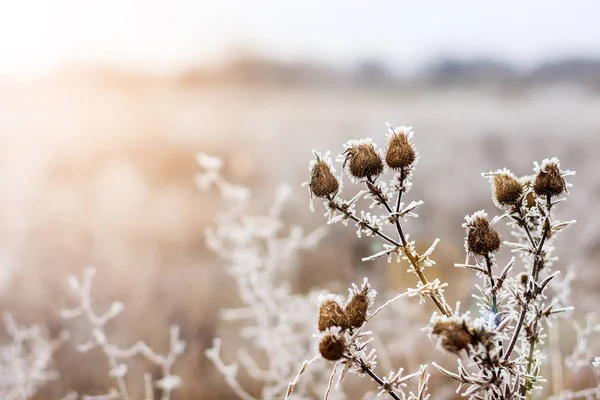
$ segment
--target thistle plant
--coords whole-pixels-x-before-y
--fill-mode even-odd
[[[392,300],[419,295],[423,301],[430,300],[436,308],[425,331],[437,342],[439,350],[457,357],[456,370],[432,363],[442,373],[458,382],[457,392],[472,399],[524,399],[545,383],[542,371],[547,328],[555,316],[572,310],[562,299],[561,292],[551,290],[551,284],[560,272],[554,269],[557,258],[552,255],[555,240],[561,231],[576,221],[560,222],[554,216],[554,211],[566,198],[570,184],[564,179],[574,173],[562,169],[558,159],[552,158],[534,164],[534,175],[519,178],[505,168],[482,175],[491,181],[494,203],[500,213],[490,220],[487,213],[482,210],[466,217],[463,226],[466,230],[465,240],[466,262],[455,266],[472,271],[482,280],[475,287],[474,297],[480,310],[477,316],[471,316],[469,312],[461,313],[459,304],[452,308],[444,296],[447,284],[427,277],[427,270],[436,264],[431,257],[439,240],[435,240],[426,252],[419,254],[406,229],[407,219],[417,217],[415,211],[423,202],[405,200],[412,184],[411,178],[419,156],[414,146],[412,127],[394,127],[388,125],[387,145],[381,150],[371,139],[350,140],[337,160],[341,165],[341,174],[337,173],[329,153],[314,152],[315,158],[309,165],[310,179],[304,185],[309,188],[311,210],[316,199],[323,200],[328,224],[354,224],[359,238],[371,237],[381,242],[382,250],[362,260],[369,261],[382,257],[407,267],[407,272],[416,276],[416,285]],[[425,366],[419,371],[404,377],[390,372],[390,378],[381,378],[376,372],[376,354],[371,345],[366,325],[386,304],[371,313],[375,292],[366,280],[362,287],[352,286],[349,299],[344,302],[336,296],[326,296],[318,306],[319,357],[333,364],[331,380],[338,374],[338,383],[349,369],[371,378],[385,394],[393,398],[426,398],[425,389],[428,379]],[[418,393],[405,393],[403,389],[406,381],[421,375]],[[505,221],[511,231],[511,240],[503,240],[495,227],[500,221]],[[498,266],[498,256],[503,250],[518,254],[503,266]],[[344,177],[360,188],[347,197],[343,195]],[[351,316],[356,308],[352,301],[362,295],[360,318],[353,320]],[[369,211],[360,208],[362,198],[371,201]],[[299,376],[290,385],[290,392],[298,382]],[[301,366],[302,373],[314,359]]]

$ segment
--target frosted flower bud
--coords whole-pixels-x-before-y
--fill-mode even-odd
[[[514,175],[508,172],[503,172],[494,175],[493,179],[494,191],[494,198],[500,206],[513,206],[519,204],[524,192],[523,186]]]
[[[474,344],[474,339],[471,333],[471,330],[466,319],[455,317],[447,317],[443,316],[435,319],[432,323],[431,330],[431,334],[439,338],[439,346],[443,349],[454,354],[458,354],[462,351],[468,351],[470,345]]]
[[[325,298],[321,303],[318,313],[318,330],[322,332],[329,328],[337,326],[345,330],[348,326],[346,313],[341,305],[333,295]]]
[[[335,195],[339,189],[339,182],[332,172],[330,167],[327,162],[322,159],[317,159],[311,171],[311,178],[309,183],[309,187],[313,195],[317,197],[324,198]]]
[[[490,224],[485,213],[481,211],[476,213],[472,216],[467,218],[467,223],[464,225],[467,229],[466,245],[468,252],[474,254],[484,256],[498,251],[500,247],[500,237],[498,233]]]
[[[368,308],[369,308],[371,300],[368,296],[367,290],[369,289],[366,286],[365,290],[355,294],[349,301],[346,306],[345,310],[349,327],[356,328],[361,327],[366,320]]]
[[[342,358],[347,347],[346,341],[342,335],[337,331],[330,331],[323,335],[319,343],[319,352],[324,359],[331,361],[336,361]]]
[[[416,160],[416,152],[407,133],[403,132],[392,132],[389,137],[389,141],[385,159],[386,163],[390,168],[398,170],[412,166]]]
[[[382,174],[383,170],[383,162],[380,155],[370,141],[359,141],[354,143],[345,152],[344,167],[348,164],[350,175],[357,179],[367,178],[374,178]]]
[[[533,188],[536,194],[541,197],[552,196],[556,196],[561,194],[566,191],[566,183],[562,175],[558,162],[553,160],[548,160],[543,162],[537,173],[533,184]]]

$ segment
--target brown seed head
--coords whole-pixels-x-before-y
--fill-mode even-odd
[[[500,173],[495,175],[494,176],[494,193],[497,203],[504,206],[510,206],[517,205],[520,201],[523,195],[524,190],[522,185],[512,174],[504,173]]]
[[[321,339],[319,343],[319,352],[324,359],[331,361],[336,361],[343,357],[344,352],[347,346],[344,337],[338,334],[332,333],[326,333]]]
[[[339,189],[339,182],[333,174],[329,165],[323,159],[317,159],[311,171],[311,177],[309,185],[312,194],[317,197],[324,198],[334,195]]]
[[[416,159],[416,152],[405,133],[393,133],[390,138],[386,155],[386,163],[390,168],[398,170],[402,168],[406,168],[412,166]]]
[[[326,298],[321,304],[319,309],[318,320],[318,329],[322,332],[326,330],[331,327],[338,326],[345,330],[348,326],[348,319],[344,310],[340,304],[335,299],[331,298]]]
[[[468,230],[466,239],[468,251],[474,254],[484,256],[498,251],[500,246],[500,238],[498,232],[491,226],[486,218],[481,216],[476,216],[468,225]]]
[[[447,351],[458,355],[462,350],[469,351],[469,345],[474,344],[474,338],[470,328],[466,320],[457,318],[451,318],[446,317],[437,319],[433,324],[432,329],[432,334],[439,337],[441,347]]]
[[[349,327],[356,328],[361,327],[366,320],[368,308],[369,308],[370,299],[368,297],[367,292],[368,291],[364,290],[359,293],[357,293],[353,296],[345,307],[345,311],[348,319],[348,323]]]
[[[353,177],[361,179],[364,178],[373,178],[379,176],[383,171],[383,161],[372,143],[359,143],[346,150],[346,157],[344,162],[344,166],[348,164],[350,173]]]
[[[536,194],[541,197],[552,196],[556,196],[566,191],[566,184],[564,179],[561,174],[559,166],[554,163],[550,162],[542,169],[536,175],[533,187]]]

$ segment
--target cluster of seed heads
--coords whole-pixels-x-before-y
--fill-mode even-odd
[[[384,152],[385,156],[377,150],[374,144],[369,141],[356,141],[342,153],[343,157],[343,166],[353,178],[360,179],[374,180],[384,172],[385,166],[393,170],[408,170],[416,163],[417,153],[411,141],[411,133],[409,129],[407,132],[391,130],[387,147]],[[311,176],[309,187],[312,195],[319,198],[329,198],[334,196],[338,193],[340,186],[339,179],[335,176],[331,166],[318,155],[311,169]]]
[[[355,293],[343,307],[335,297],[328,297],[322,301],[318,313],[318,330],[324,333],[319,344],[319,352],[323,358],[332,361],[336,361],[342,358],[347,346],[344,337],[341,333],[361,327],[365,323],[370,304],[369,293],[369,287],[365,286],[360,292]]]
[[[453,313],[441,292],[429,295],[440,311],[440,315],[434,314],[428,327],[430,335],[436,338],[440,349],[459,356],[467,355],[480,371],[469,372],[460,365],[458,375],[438,367],[451,378],[472,386],[464,394],[485,390],[485,398],[514,398],[515,393],[520,392],[520,398],[531,389],[538,373],[535,369],[535,342],[540,333],[540,316],[550,315],[540,305],[541,292],[553,275],[545,280],[543,286],[538,285],[539,271],[544,268],[548,239],[552,238],[553,233],[572,223],[551,223],[551,198],[563,194],[570,185],[565,182],[564,177],[573,173],[561,170],[559,159],[545,159],[540,165],[535,162],[534,175],[518,177],[507,169],[484,174],[492,183],[494,204],[502,211],[502,215],[490,221],[483,210],[466,217],[465,247],[467,254],[467,262],[458,266],[478,271],[484,280],[485,286],[478,287],[482,294],[480,302],[482,317],[471,321],[467,314]],[[326,199],[325,207],[329,209],[330,222],[338,222],[339,218],[331,218],[332,213],[341,212],[339,217],[353,220],[361,231],[369,231],[389,242],[388,248],[403,252],[424,285],[429,283],[424,275],[419,256],[412,253],[399,222],[403,194],[410,185],[409,179],[419,156],[412,143],[412,128],[390,126],[387,147],[380,150],[370,139],[352,140],[345,145],[345,151],[336,159],[353,182],[360,181],[368,187],[348,202],[337,202],[342,186],[342,175],[338,176],[326,152],[324,157],[315,152],[316,160],[311,162],[309,187],[312,201],[314,197]],[[345,305],[335,296],[327,297],[321,302],[318,313],[318,329],[320,333],[319,352],[323,359],[336,362],[342,359],[356,360],[353,351],[359,348],[356,339],[368,318],[370,300],[369,287],[354,291]],[[509,276],[514,260],[510,261],[499,276],[492,273],[501,244],[501,237],[493,225],[502,218],[510,218],[509,225],[523,230],[523,241],[529,241],[536,254],[531,269],[513,278]],[[360,218],[355,215],[354,203],[364,192],[375,201],[372,206],[385,207],[390,214],[388,220],[397,226],[399,242],[380,232],[379,225],[362,212]],[[391,185],[375,183],[386,170],[396,171],[397,184]],[[518,343],[524,343],[529,355],[510,356]],[[506,317],[517,302],[521,307],[518,319]],[[509,342],[501,340],[507,326],[513,327]],[[394,193],[398,196],[395,214],[388,202]],[[361,364],[360,370],[376,377],[374,372]],[[506,242],[512,247],[522,248],[523,243]],[[474,256],[476,265],[469,265],[469,256]],[[384,389],[386,381],[374,378]],[[367,259],[391,253],[387,250]],[[516,302],[510,300],[510,293],[518,297]],[[518,377],[520,372],[528,375],[523,379]],[[487,397],[502,392],[501,397]]]

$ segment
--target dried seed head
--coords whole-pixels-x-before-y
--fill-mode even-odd
[[[539,168],[533,184],[533,188],[536,194],[541,197],[552,196],[556,196],[561,194],[566,191],[566,183],[563,177],[558,160],[553,159],[551,160],[545,160]]]
[[[318,313],[318,330],[322,332],[329,328],[337,326],[345,330],[348,326],[348,319],[343,308],[336,298],[332,296],[328,296],[322,301]]]
[[[465,225],[467,229],[466,246],[469,253],[484,256],[498,251],[500,246],[500,237],[498,233],[490,224],[487,219],[487,215],[481,211],[476,213],[471,217],[467,217],[467,222]]]
[[[317,158],[317,159],[312,167],[311,174],[311,178],[309,183],[309,187],[312,194],[317,197],[324,198],[335,195],[339,189],[339,184],[338,179],[334,176],[328,163],[324,159]]]
[[[485,344],[493,334],[485,329],[483,326],[475,327],[466,316],[461,317],[455,316],[450,317],[437,315],[432,317],[429,329],[431,335],[438,337],[438,345],[443,349],[457,355],[463,351],[470,352],[470,346],[475,346],[481,343]]]
[[[359,179],[366,178],[374,178],[380,175],[383,171],[383,162],[380,155],[375,148],[375,146],[368,140],[350,142],[351,147],[348,148],[345,152],[344,166],[348,165],[350,174],[352,176]]]
[[[493,175],[494,193],[494,200],[501,206],[513,206],[518,204],[523,196],[524,190],[523,186],[511,172],[504,171]]]
[[[331,331],[324,334],[319,343],[319,352],[324,359],[331,361],[336,361],[343,357],[345,351],[347,347],[346,341],[342,335],[337,332]]]
[[[455,317],[439,317],[432,320],[431,334],[438,337],[440,347],[449,352],[456,354],[458,354],[462,351],[469,351],[469,346],[475,344],[471,329],[466,319]]]
[[[393,130],[389,137],[389,141],[385,159],[387,164],[390,168],[398,170],[412,166],[416,160],[417,154],[411,142],[408,134],[404,132],[397,132]]]
[[[350,300],[346,306],[345,311],[348,319],[348,323],[349,327],[357,328],[363,325],[366,320],[367,316],[367,312],[370,305],[370,300],[365,290],[361,292],[356,294],[350,299]]]

